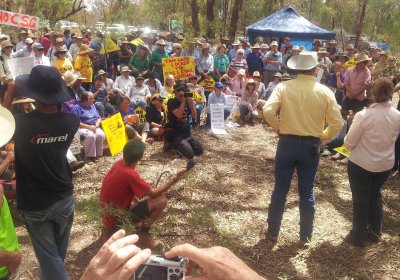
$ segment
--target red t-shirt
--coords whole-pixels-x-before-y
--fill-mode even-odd
[[[124,160],[122,159],[114,164],[106,175],[103,181],[100,193],[100,199],[101,205],[109,204],[122,209],[128,209],[134,197],[141,198],[146,191],[152,188],[149,184],[145,182],[135,170],[125,164]],[[116,217],[109,215],[103,215],[103,226],[108,229],[116,226],[117,222]]]

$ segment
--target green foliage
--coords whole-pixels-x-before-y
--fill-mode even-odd
[[[204,229],[211,228],[214,226],[215,222],[210,208],[201,206],[196,206],[191,209],[191,215],[188,220],[189,224],[189,229],[191,233],[194,233],[199,230]]]

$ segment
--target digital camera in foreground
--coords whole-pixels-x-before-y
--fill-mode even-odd
[[[171,259],[167,259],[162,256],[155,255],[151,255],[147,261],[137,269],[133,276],[130,280],[176,280],[183,279],[186,274],[189,261],[188,258],[178,257]]]

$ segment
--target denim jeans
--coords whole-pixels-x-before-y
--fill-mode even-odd
[[[348,171],[349,181],[352,194],[353,208],[352,238],[354,244],[361,246],[365,245],[368,231],[377,236],[381,236],[382,224],[382,199],[380,189],[389,176],[390,170],[382,172],[371,172],[364,169],[353,162],[349,161],[347,166]]]
[[[201,115],[202,111],[204,108],[204,104],[197,104],[195,105],[196,113],[196,124],[198,124],[199,126],[201,119]]]
[[[300,212],[300,240],[304,241],[311,240],[312,235],[315,209],[314,185],[319,162],[319,139],[312,137],[305,137],[284,135],[280,135],[276,153],[275,172],[275,185],[268,211],[268,232],[271,236],[278,237],[287,196],[289,190],[293,174],[295,169],[297,170],[298,184],[298,191],[300,198],[300,202],[299,206]]]
[[[145,111],[146,111],[147,104],[146,103],[144,100],[132,100],[130,103],[130,107],[132,107],[134,109],[139,106],[140,107]]]
[[[202,145],[195,139],[191,136],[187,138],[185,138],[177,137],[173,139],[172,144],[173,149],[174,149],[184,157],[188,159],[193,159],[195,155],[197,156],[202,155],[204,151]]]
[[[70,196],[57,202],[49,208],[38,211],[23,211],[22,215],[33,246],[35,253],[40,265],[40,280],[49,280],[54,279],[61,280],[68,279],[68,277],[64,267],[64,260],[67,250],[69,237],[74,217],[74,206],[73,197]]]
[[[240,105],[239,108],[240,114],[240,118],[243,119],[244,119],[244,118],[249,112],[249,111],[248,107],[244,105]],[[253,110],[250,116],[250,120],[253,120],[258,118],[258,113],[256,109],[257,108],[253,108]]]

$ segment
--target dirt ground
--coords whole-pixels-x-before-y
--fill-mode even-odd
[[[343,241],[344,236],[350,231],[352,217],[351,196],[345,166],[326,158],[321,159],[315,190],[317,205],[314,235],[310,246],[304,248],[298,244],[299,219],[297,186],[297,180],[295,176],[288,197],[280,235],[278,243],[274,244],[264,238],[264,228],[266,224],[267,208],[274,185],[274,158],[278,136],[258,123],[255,127],[227,128],[228,135],[215,137],[203,129],[195,129],[194,134],[204,145],[206,154],[196,159],[197,164],[190,174],[168,192],[169,204],[164,216],[152,231],[164,244],[166,249],[185,242],[204,247],[219,245],[228,247],[258,272],[270,279],[400,279],[400,180],[392,176],[383,189],[384,207],[384,229],[383,242],[363,249],[353,248]],[[110,167],[121,155],[113,157],[105,157],[96,164],[89,164],[74,174],[75,192],[77,207],[66,264],[71,279],[79,279],[85,267],[100,245],[97,241],[100,233],[96,204],[102,179]],[[186,165],[185,161],[176,156],[162,152],[162,143],[155,143],[147,148],[144,159],[138,168],[139,173],[151,183],[155,185],[161,173],[168,172],[162,177],[161,182]],[[28,235],[24,227],[17,220],[17,231],[22,248],[23,260],[20,279],[38,279],[38,264],[33,252]]]

